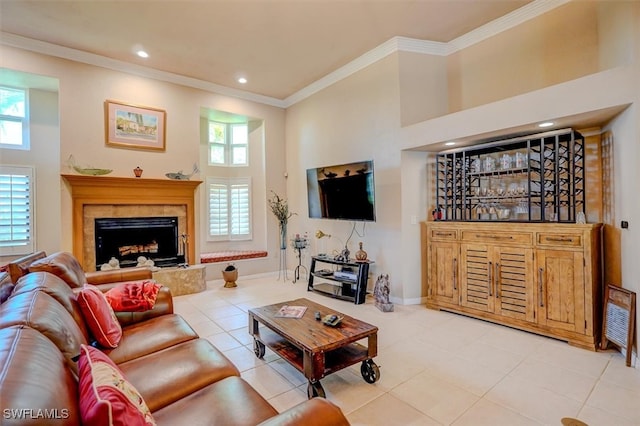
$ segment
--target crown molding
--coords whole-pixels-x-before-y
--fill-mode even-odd
[[[536,0],[528,4],[469,32],[453,40],[448,43],[452,53],[471,46],[493,36],[512,28],[565,4],[572,0]]]
[[[371,50],[335,71],[330,73],[306,87],[288,97],[284,101],[285,109],[378,61],[391,54],[399,51],[442,56],[446,56],[473,45],[543,14],[567,3],[572,0],[535,0],[527,5],[488,23],[447,43],[396,36]]]
[[[441,56],[446,56],[473,45],[543,14],[567,3],[572,0],[536,0],[506,15],[488,23],[447,43],[396,36],[378,46],[307,86],[283,100],[232,88],[205,81],[113,59],[90,53],[16,35],[0,32],[0,44],[83,63],[166,82],[199,89],[223,95],[282,108],[287,108],[390,55],[398,51]]]
[[[201,80],[134,64],[50,43],[2,32],[0,32],[0,43],[9,46],[42,54],[100,67],[143,77],[199,89],[228,96],[282,108],[286,107],[282,100],[232,88]]]

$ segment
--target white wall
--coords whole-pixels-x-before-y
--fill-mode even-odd
[[[308,233],[312,238],[308,253],[318,253],[319,242],[313,237],[319,228],[333,237],[322,242],[328,253],[340,250],[351,232],[353,222],[333,220],[308,218],[306,176],[306,169],[365,160],[374,160],[376,207],[376,222],[365,224],[363,237],[354,234],[348,245],[353,254],[358,248],[358,242],[362,241],[370,259],[376,262],[371,268],[371,274],[374,278],[381,273],[388,273],[390,277],[392,298],[402,298],[402,275],[404,261],[400,239],[401,217],[400,171],[401,159],[397,136],[400,125],[398,70],[398,56],[394,54],[347,78],[287,109],[287,190],[291,210],[298,213],[289,222],[289,235]],[[356,222],[357,232],[362,233],[364,222]]]
[[[69,190],[58,174],[71,172],[65,163],[71,153],[78,164],[113,169],[112,176],[133,177],[133,170],[137,165],[144,169],[143,178],[164,178],[165,173],[181,170],[190,171],[194,162],[199,162],[200,136],[200,111],[201,107],[258,118],[264,122],[264,155],[260,167],[265,170],[263,180],[254,183],[264,195],[269,187],[284,189],[284,110],[278,108],[134,75],[30,52],[5,46],[0,46],[3,67],[19,71],[46,75],[59,80],[59,93],[57,101],[60,119],[59,133],[47,138],[45,150],[32,150],[25,161],[34,162],[43,152],[47,162],[38,165],[38,179],[47,184],[47,190],[38,190],[38,204],[46,208],[46,213],[38,215],[46,221],[45,226],[38,226],[38,249],[72,251],[71,224],[71,201]],[[104,100],[115,100],[136,105],[149,106],[166,110],[167,114],[165,153],[108,147],[105,145]],[[266,235],[255,249],[269,250],[269,257],[261,262],[262,271],[277,271],[277,225],[270,222],[263,208],[255,231],[259,235]],[[41,238],[43,229],[57,230],[55,237]],[[200,208],[200,195],[203,190],[199,188],[196,208]],[[55,198],[54,202],[41,200],[44,195]],[[197,214],[196,226],[203,226]],[[203,180],[205,176],[201,174],[193,178]],[[201,253],[199,240],[196,251]]]

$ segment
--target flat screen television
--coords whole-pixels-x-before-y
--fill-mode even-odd
[[[309,218],[319,218],[361,221],[375,221],[375,201],[374,168],[373,160],[365,161],[307,169],[307,187]]]

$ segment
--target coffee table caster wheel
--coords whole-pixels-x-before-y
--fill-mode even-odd
[[[379,367],[370,359],[369,359],[362,362],[361,367],[361,372],[362,376],[367,383],[375,383],[379,379],[380,375]]]
[[[309,382],[308,385],[307,389],[308,399],[311,399],[315,397],[319,397],[326,398],[326,395],[324,390],[320,382],[318,381],[316,382]]]
[[[254,340],[254,352],[257,357],[258,358],[262,360],[265,354],[265,345],[259,341],[255,339]]]

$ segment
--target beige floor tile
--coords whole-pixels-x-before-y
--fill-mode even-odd
[[[229,334],[233,336],[233,337],[244,345],[252,345],[253,343],[253,338],[249,332],[247,327],[245,328],[240,328],[233,330],[229,331]]]
[[[525,359],[526,355],[521,354],[486,344],[484,341],[476,341],[460,348],[457,352],[459,357],[473,362],[479,365],[487,367],[495,371],[499,371],[503,374],[507,374],[519,365]]]
[[[243,345],[229,334],[224,332],[205,337],[208,340],[218,349],[222,352],[241,347]]]
[[[190,323],[195,332],[201,337],[207,337],[224,331],[223,329],[211,320],[207,320],[194,323]]]
[[[481,364],[475,361],[466,359],[456,356],[450,356],[437,366],[428,370],[429,374],[442,380],[474,394],[480,397],[484,395],[504,377],[504,373]]]
[[[586,375],[535,359],[528,359],[511,372],[510,376],[528,382],[533,385],[571,398],[579,402],[584,403],[595,386],[597,379]]]
[[[265,399],[269,399],[288,391],[292,390],[294,388],[293,384],[286,379],[272,368],[265,364],[245,371],[241,372],[241,377],[245,380],[262,395]]]
[[[576,417],[582,405],[582,403],[542,388],[533,385],[528,381],[512,377],[506,377],[492,389],[488,392],[485,398],[490,401],[503,406],[521,414],[522,415],[540,422],[544,424],[558,424],[559,420],[564,417]]]
[[[440,425],[440,423],[392,395],[385,394],[372,401],[352,412],[347,417],[352,426],[432,426]]]
[[[513,426],[538,426],[542,424],[528,417],[526,417],[514,411],[489,401],[485,399],[481,399],[456,420],[451,424],[455,426],[494,426],[498,425]]]
[[[287,362],[280,358],[278,358],[268,364],[272,368],[279,373],[289,381],[295,386],[300,386],[300,385],[308,383],[308,381],[301,372],[296,369]]]
[[[640,393],[640,368],[635,368],[627,367],[625,358],[620,353],[613,355],[611,360],[602,376],[602,380],[613,385],[624,387],[636,393]]]
[[[244,371],[260,366],[265,365],[266,361],[259,359],[255,356],[254,352],[246,347],[242,346],[237,348],[222,352],[234,364],[239,371]]]
[[[640,425],[640,392],[631,391],[622,387],[613,385],[608,382],[599,382],[596,386],[591,395],[587,401],[586,405],[606,411]]]
[[[548,339],[531,354],[531,358],[537,359],[550,364],[554,364],[564,368],[597,378],[601,376],[612,356],[612,353],[598,352],[594,352],[571,346],[564,342],[552,339]]]
[[[620,417],[615,415],[610,412],[597,408],[588,406],[584,406],[577,417],[577,419],[591,426],[638,426],[638,422]]]
[[[210,319],[215,320],[232,316],[237,315],[246,315],[246,312],[243,311],[235,306],[231,305],[224,305],[226,306],[210,307],[212,308],[201,309],[202,313]]]
[[[503,326],[492,329],[483,336],[482,341],[485,344],[524,356],[528,356],[545,342],[550,339],[545,337]]]
[[[274,397],[267,401],[280,413],[289,409],[307,400],[307,396],[306,391],[304,391],[299,388],[295,388]]]
[[[277,281],[272,276],[242,277],[237,288],[225,289],[222,282],[208,283],[209,290],[201,293],[175,297],[174,308],[201,336],[209,339],[238,367],[243,377],[280,412],[306,399],[307,383],[305,377],[267,348],[263,361],[253,353],[253,340],[248,331],[247,309],[298,298],[307,298],[327,307],[327,311],[338,311],[378,326],[378,356],[374,359],[380,368],[380,380],[374,384],[368,384],[361,377],[359,363],[322,379],[327,398],[341,407],[353,425],[507,425],[559,425],[562,417],[577,418],[591,425],[640,425],[640,370],[624,367],[624,358],[616,351],[598,353],[572,347],[563,342],[455,314],[427,309],[423,305],[395,306],[394,312],[384,313],[375,308],[372,297],[368,296],[365,304],[359,305],[306,291],[306,279],[296,283]]]
[[[248,319],[247,314],[239,314],[235,315],[217,319],[216,318],[215,323],[217,324],[224,330],[228,332],[233,330],[242,329],[242,328],[247,329],[248,325]]]
[[[327,399],[338,405],[343,411],[346,414],[350,413],[362,406],[382,395],[385,391],[375,384],[370,384],[364,381],[360,374],[355,374],[348,369],[337,372],[326,377],[321,380],[322,385],[325,391]],[[305,384],[299,387],[306,392],[307,385]]]
[[[467,410],[480,399],[478,396],[427,373],[422,373],[399,385],[389,393],[395,397],[414,407],[428,416],[443,424],[450,424]]]

